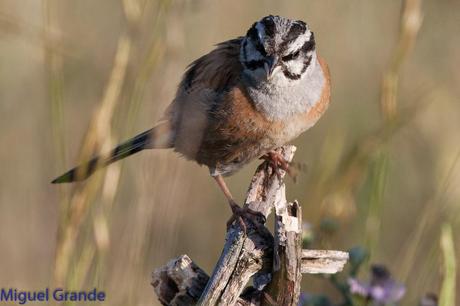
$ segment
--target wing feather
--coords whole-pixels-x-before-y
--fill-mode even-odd
[[[238,38],[223,42],[217,45],[215,49],[194,61],[188,68],[179,86],[176,98],[166,112],[169,117],[175,133],[175,150],[190,159],[197,160],[197,155],[205,136],[206,129],[212,128],[210,123],[214,108],[219,108],[221,104],[229,100],[224,97],[239,83],[241,74],[243,68],[239,60],[240,47],[242,38]]]

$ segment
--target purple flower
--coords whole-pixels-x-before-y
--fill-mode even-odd
[[[393,303],[399,301],[405,293],[405,289],[404,285],[398,283],[392,279],[388,270],[382,265],[373,265],[371,268],[371,279],[368,283],[352,278],[348,278],[348,283],[351,293],[358,295],[381,304]]]

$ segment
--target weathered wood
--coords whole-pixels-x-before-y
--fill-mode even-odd
[[[192,305],[196,305],[206,285],[209,280],[209,276],[195,263],[186,255],[182,255],[170,261],[164,266],[156,269],[152,275],[152,285],[160,301],[164,305],[181,306]],[[348,252],[324,250],[310,250],[304,249],[301,253],[301,272],[313,274],[319,273],[328,274],[336,273],[342,270],[348,258]],[[275,304],[275,301],[270,297],[264,296],[253,287],[248,287],[236,302],[236,305],[243,305],[247,306],[256,305],[260,305],[260,300],[266,300],[265,303],[271,304],[267,300],[271,298]]]
[[[257,272],[262,269],[264,263],[267,267],[271,264],[273,245],[273,238],[271,234],[264,225],[265,220],[269,215],[280,192],[285,187],[282,182],[283,170],[279,176],[273,173],[273,169],[264,162],[258,168],[251,182],[244,205],[250,209],[261,214],[261,218],[256,217],[246,222],[247,226],[246,235],[243,232],[238,222],[235,222],[227,233],[226,242],[222,254],[199,302],[200,305],[234,305],[250,278]],[[290,162],[292,160],[295,150],[295,146],[288,146],[278,149],[284,159]]]
[[[200,268],[186,255],[182,255],[177,258],[170,261],[164,266],[155,270],[152,275],[152,285],[160,301],[163,305],[186,306],[196,304],[204,289],[210,277]]]
[[[302,238],[301,215],[301,208],[297,202],[291,203],[287,203],[283,189],[275,204],[276,213],[275,218],[275,239],[273,269],[273,273],[272,280],[265,290],[264,290],[269,297],[261,300],[262,305],[284,305],[289,306],[298,304],[300,292],[301,274],[301,242]]]
[[[282,180],[284,171],[277,175],[265,161],[258,167],[249,187],[244,206],[260,214],[245,220],[246,234],[241,228],[239,222],[235,222],[227,232],[224,248],[211,277],[211,278],[185,255],[171,261],[165,266],[156,270],[153,274],[152,284],[159,299],[165,305],[238,305],[242,306],[271,305],[282,305],[297,306],[299,297],[301,273],[336,273],[342,269],[348,258],[348,254],[340,251],[301,250],[301,225],[302,215],[300,206],[297,202],[288,203],[285,196],[285,186]],[[275,238],[265,226],[265,220],[275,207]],[[286,146],[278,149],[286,161],[291,161],[295,151],[295,146]],[[248,287],[243,291],[252,276],[254,287]]]
[[[348,260],[349,256],[347,252],[328,250],[309,250],[303,249],[302,253],[301,272],[311,274],[334,274],[341,271]]]

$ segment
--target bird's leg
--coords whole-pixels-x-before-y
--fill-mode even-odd
[[[216,181],[219,187],[222,191],[227,199],[231,210],[233,214],[227,222],[227,230],[236,219],[239,223],[244,233],[246,233],[247,228],[245,223],[242,217],[244,216],[249,217],[248,215],[256,215],[260,217],[261,213],[252,210],[246,207],[241,207],[234,201],[233,197],[224,180],[221,175],[213,176]]]

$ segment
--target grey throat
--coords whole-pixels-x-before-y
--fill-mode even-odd
[[[294,80],[286,79],[282,72],[278,71],[268,80],[258,80],[249,75],[250,71],[243,71],[243,79],[249,95],[253,101],[257,110],[263,113],[271,120],[277,120],[291,117],[293,115],[306,112],[314,106],[320,99],[325,80],[324,74],[316,56],[316,51],[312,55],[312,59],[308,68],[298,80]]]

